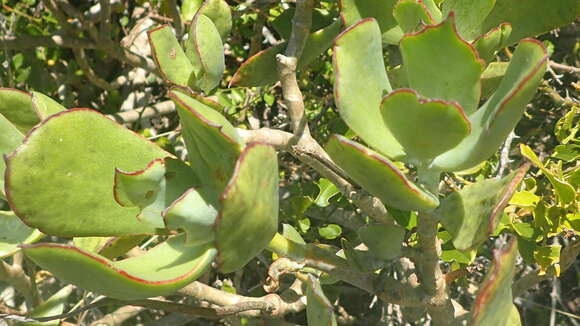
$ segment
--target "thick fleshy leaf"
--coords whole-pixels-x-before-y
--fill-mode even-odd
[[[378,258],[388,260],[398,257],[401,253],[402,244],[405,236],[406,230],[396,225],[376,224],[370,224],[362,227],[358,230],[358,234],[362,241],[366,244],[369,249],[369,253]]]
[[[481,93],[480,76],[483,70],[483,62],[478,56],[474,48],[457,34],[454,23],[454,18],[451,14],[445,21],[437,25],[428,26],[419,32],[406,35],[401,40],[400,47],[403,60],[403,68],[406,72],[409,86],[425,97],[458,102],[467,115],[475,111],[478,105]]]
[[[269,24],[279,35],[281,39],[288,40],[290,37],[292,29],[292,20],[294,16],[295,12],[295,7],[291,7],[286,9],[279,15],[274,18]],[[314,8],[312,11],[312,23],[310,29],[311,33],[324,28],[333,23],[335,20],[333,13],[321,8]]]
[[[108,238],[108,240],[104,245],[98,252],[101,255],[110,259],[117,258],[124,255],[133,248],[138,245],[145,240],[149,236],[145,235],[134,235],[132,236],[112,237]]]
[[[9,121],[2,115],[0,113],[0,157],[8,154],[15,150],[22,142],[25,136]],[[4,187],[4,177],[6,165],[4,159],[0,158],[0,198],[5,198]]]
[[[519,184],[527,171],[527,167],[500,179],[487,179],[466,186],[459,191],[453,193],[441,201],[441,205],[437,208],[436,213],[445,229],[453,236],[453,245],[460,250],[467,250],[476,248],[495,232],[504,209]]]
[[[443,4],[443,13],[446,17],[452,10],[456,15],[456,25],[459,33],[465,40],[473,40],[483,33],[481,26],[485,19],[494,7],[496,0],[446,0]]]
[[[383,36],[383,41],[390,44],[397,44],[403,34],[403,33],[397,22],[393,16],[393,8],[397,1],[397,0],[340,0],[341,18],[346,27],[353,25],[363,18],[376,18]]]
[[[424,2],[420,0],[399,0],[394,8],[393,15],[404,33],[409,33],[418,31],[422,26],[436,23],[436,20],[432,16]]]
[[[509,62],[491,62],[484,71],[481,76],[482,88],[482,98],[489,98],[496,91],[500,84],[509,66]]]
[[[378,197],[386,204],[399,209],[408,210],[429,210],[438,206],[439,202],[435,196],[421,189],[411,181],[386,158],[371,150],[357,143],[339,135],[334,135],[330,139],[326,147],[329,154],[336,163],[357,183],[372,194]]]
[[[183,0],[182,3],[180,12],[181,16],[181,19],[186,22],[191,21],[199,9],[203,4],[204,0]]]
[[[404,153],[401,146],[395,139],[387,127],[383,123],[380,111],[380,105],[383,95],[392,90],[385,69],[383,58],[380,30],[376,20],[367,18],[350,27],[337,37],[335,41],[333,62],[335,75],[334,93],[335,101],[341,116],[348,126],[371,147],[390,158],[397,159],[404,157]]]
[[[184,235],[170,238],[142,255],[118,261],[112,261],[100,255],[84,251],[76,247],[64,244],[46,243],[23,246],[24,253],[39,266],[49,271],[59,278],[87,290],[113,298],[126,300],[139,299],[156,296],[168,295],[198,278],[210,265],[217,251],[209,245],[195,246],[185,246],[184,241]]]
[[[210,107],[182,91],[178,89],[174,89],[169,92],[169,96],[176,104],[177,110],[180,117],[183,129],[182,134],[187,145],[189,160],[192,168],[203,188],[214,191],[213,199],[207,198],[211,204],[217,205],[217,199],[224,189],[232,174],[237,160],[240,154],[242,143],[234,127],[220,114]]]
[[[501,250],[495,250],[493,262],[479,291],[472,309],[472,318],[468,325],[479,326],[486,326],[513,325],[506,323],[513,318],[513,306],[512,285],[514,276],[516,259],[518,253],[516,239],[511,239],[506,248]]]
[[[336,326],[337,324],[334,313],[334,309],[331,303],[325,295],[318,280],[311,274],[307,274],[308,279],[306,295],[308,304],[306,309],[308,326]]]
[[[230,82],[230,86],[255,87],[266,86],[275,83],[278,79],[277,64],[276,55],[284,53],[287,43],[285,42],[259,52],[245,61],[236,72]],[[337,21],[324,28],[310,34],[306,41],[305,47],[297,65],[298,70],[305,68],[331,46],[334,39],[340,32],[341,27],[341,23]]]
[[[222,41],[225,41],[232,28],[232,18],[231,11],[228,4],[225,0],[206,0],[200,8],[197,14],[200,15],[204,15],[211,19],[219,34]]]
[[[113,237],[75,237],[72,244],[82,250],[97,253],[107,258],[112,259],[119,257],[125,254],[130,250],[139,244],[149,236],[146,235],[134,235],[136,236]]]
[[[53,114],[64,111],[67,109],[61,105],[53,99],[41,93],[32,90],[32,105],[39,119],[43,120]]]
[[[131,172],[127,172],[119,169],[115,169],[115,176],[114,193],[115,199],[122,207],[138,207],[140,211],[136,218],[162,229],[164,225],[161,213],[175,200],[179,197],[189,188],[193,186],[195,177],[190,167],[181,161],[170,158],[165,159],[156,159],[149,163],[145,169]]]
[[[66,305],[67,300],[70,295],[74,290],[73,286],[68,285],[62,288],[47,300],[36,307],[26,316],[31,317],[37,318],[46,317],[51,317],[57,315],[62,314]],[[52,321],[42,322],[38,322],[16,323],[17,326],[57,326],[61,325],[61,321],[57,319]]]
[[[507,23],[503,23],[487,32],[488,33],[482,35],[473,41],[473,44],[478,53],[480,57],[488,63],[493,60],[496,52],[501,49],[507,46],[509,37],[511,33],[511,25]]]
[[[32,95],[26,92],[20,90],[7,88],[0,88],[0,115],[2,115],[22,133],[24,134],[40,121],[40,120],[32,105]]]
[[[148,31],[148,36],[152,51],[153,57],[161,74],[169,82],[181,86],[188,86],[190,81],[195,74],[193,65],[185,54],[173,32],[171,26],[164,25]]]
[[[225,69],[225,61],[223,45],[218,30],[210,18],[199,13],[193,19],[189,33],[189,37],[186,43],[185,54],[190,61],[193,67],[194,75],[189,80],[189,86],[201,89],[206,92],[210,91],[218,85]]]
[[[520,119],[528,102],[533,96],[546,68],[547,62],[546,50],[540,42],[530,39],[520,42],[513,56],[507,71],[497,90],[481,108],[469,117],[472,128],[472,133],[456,147],[436,158],[433,164],[442,170],[451,171],[460,171],[473,167],[493,155]]]
[[[218,213],[215,207],[208,203],[202,194],[195,189],[193,188],[187,190],[184,194],[173,202],[163,213],[164,218],[167,228],[174,230],[181,229],[185,231],[186,235],[186,244],[191,245],[198,245],[207,243],[215,239],[215,233],[214,226]]]
[[[242,267],[266,247],[276,232],[278,224],[278,166],[276,153],[271,146],[257,143],[247,145],[237,162],[231,179],[221,197],[221,210],[216,222],[216,246],[219,252],[218,257],[219,270],[225,273],[232,272]]]
[[[454,147],[470,133],[470,124],[461,107],[454,102],[448,102],[440,100],[430,100],[420,99],[419,94],[410,89],[400,89],[392,92],[384,98],[381,104],[381,111],[384,122],[398,142],[402,145],[410,160],[417,160],[419,164],[425,165],[436,156]]]
[[[2,116],[12,124],[23,134],[27,132],[38,123],[53,114],[66,109],[49,97],[37,92],[28,93],[20,90],[8,88],[0,88],[0,116]]]
[[[535,36],[559,27],[573,22],[580,14],[580,3],[576,0],[562,0],[556,1],[534,0],[523,1],[519,0],[496,0],[495,6],[482,24],[482,33],[502,23],[511,23],[513,30],[508,41],[509,44],[513,44],[526,37]]]
[[[22,222],[13,212],[7,211],[0,211],[0,258],[10,256],[19,250],[18,245],[34,243],[42,238],[43,234],[37,230],[29,227]]]
[[[124,208],[118,205],[113,196],[114,170],[118,168],[131,171],[144,168],[149,162],[157,158],[169,156],[167,152],[95,111],[87,109],[75,109],[53,115],[45,120],[26,137],[23,144],[7,157],[6,190],[9,203],[14,212],[29,225],[49,234],[64,236],[103,236],[156,233],[155,226],[139,221],[135,217],[139,211],[134,208]]]

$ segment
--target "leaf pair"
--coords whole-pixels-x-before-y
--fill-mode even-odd
[[[228,4],[223,0],[206,0],[194,16],[191,25],[188,38],[185,44],[185,50],[181,47],[170,26],[166,25],[158,27],[148,32],[150,42],[154,58],[161,73],[167,81],[176,85],[198,89],[208,92],[215,88],[219,83],[225,69],[225,62],[223,50],[223,43],[231,28],[231,13]]]

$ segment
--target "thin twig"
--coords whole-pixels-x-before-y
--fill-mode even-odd
[[[175,104],[171,101],[164,101],[153,105],[137,108],[129,111],[125,111],[113,114],[106,116],[122,124],[129,123],[133,123],[138,121],[142,119],[148,119],[153,117],[166,115],[175,112]]]
[[[115,88],[105,80],[99,77],[94,71],[90,65],[84,49],[73,49],[73,51],[76,61],[80,67],[83,72],[84,76],[93,84],[98,87],[102,89],[110,91]]]
[[[549,64],[551,68],[562,71],[571,73],[580,74],[580,68],[567,65],[559,63],[552,61],[550,61]]]

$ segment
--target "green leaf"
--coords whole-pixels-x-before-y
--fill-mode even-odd
[[[188,85],[195,88],[199,88],[207,93],[216,87],[219,83],[225,69],[225,61],[223,45],[217,28],[210,18],[198,12],[191,24],[189,35],[185,48],[185,55],[190,61],[193,68],[193,76],[189,80]]]
[[[57,315],[62,314],[66,305],[68,298],[73,291],[75,287],[69,285],[62,288],[54,294],[47,300],[34,308],[28,316],[36,318],[47,317],[51,317]],[[36,322],[18,323],[15,325],[22,326],[59,326],[61,323],[59,319],[51,321],[45,322]]]
[[[114,186],[114,196],[116,201],[123,207],[138,207],[140,211],[136,218],[144,221],[159,228],[164,228],[162,216],[162,212],[188,189],[193,186],[194,180],[194,175],[190,167],[181,161],[170,158],[152,160],[143,170],[127,172],[120,169],[115,169]]]
[[[334,224],[330,224],[323,227],[319,227],[318,230],[319,235],[324,238],[330,240],[335,239],[340,236],[342,232],[342,228],[338,225]]]
[[[99,251],[99,254],[110,259],[117,258],[124,255],[133,248],[138,245],[149,236],[145,235],[135,235],[133,236],[111,237]]]
[[[44,120],[51,115],[60,112],[67,110],[61,105],[53,99],[43,94],[38,92],[32,91],[32,105],[36,113],[40,120]]]
[[[201,183],[201,187],[208,191],[214,191],[213,195],[207,195],[215,198],[206,198],[211,205],[217,205],[217,198],[224,190],[232,174],[242,146],[241,141],[234,127],[219,113],[196,98],[178,89],[173,89],[169,92],[169,96],[175,103],[183,129],[182,133],[188,150],[188,158],[194,173]]]
[[[197,279],[210,265],[217,251],[209,245],[195,246],[185,246],[183,234],[171,238],[139,256],[117,261],[112,261],[100,255],[88,252],[66,244],[45,243],[24,246],[23,251],[32,260],[41,267],[48,270],[58,278],[87,290],[116,299],[129,300],[140,299],[157,296],[168,295]]]
[[[127,253],[131,249],[138,245],[149,236],[145,235],[134,235],[136,236],[112,237],[75,237],[73,240],[73,245],[85,251],[97,253],[107,258],[112,259],[119,257]]]
[[[219,34],[222,41],[225,41],[232,28],[232,17],[230,8],[228,4],[225,0],[205,0],[205,1],[198,11],[197,15],[204,15],[211,19]],[[195,24],[195,17],[194,22]]]
[[[560,263],[560,254],[562,246],[560,245],[545,245],[537,248],[533,253],[535,262],[540,266],[539,276],[547,273],[550,267],[554,267],[555,267],[555,276],[558,278],[560,270],[559,266],[556,267],[555,266]]]
[[[379,257],[370,250],[363,250],[357,249],[348,241],[344,238],[341,238],[341,243],[344,253],[345,258],[350,265],[358,270],[366,272],[374,272],[378,270],[383,269],[391,263]]]
[[[401,146],[395,139],[388,128],[384,125],[380,111],[380,103],[384,94],[392,90],[386,74],[383,58],[380,31],[378,24],[373,18],[367,18],[350,27],[337,37],[335,41],[333,62],[335,75],[334,92],[335,102],[341,116],[348,126],[371,147],[392,159],[399,159],[405,156]]]
[[[501,179],[486,179],[466,186],[461,190],[453,193],[441,201],[441,205],[436,209],[436,214],[441,220],[442,225],[453,235],[453,243],[455,247],[460,250],[466,250],[476,248],[490,236],[498,226],[499,220],[508,201],[512,196],[518,185],[524,177],[527,168],[523,168]]]
[[[151,234],[157,232],[156,227],[136,219],[137,209],[120,207],[114,199],[113,194],[114,172],[116,168],[127,170],[143,169],[152,160],[171,155],[158,147],[96,112],[88,109],[74,109],[53,115],[44,121],[27,136],[23,144],[7,158],[6,183],[7,197],[15,213],[29,225],[37,228],[45,233],[67,237],[80,236],[104,236],[138,234]]]
[[[163,25],[148,31],[149,44],[151,45],[152,54],[158,68],[164,79],[170,83],[185,87],[189,85],[190,79],[194,73],[194,67],[184,52],[169,25]]]
[[[288,224],[283,223],[282,225],[283,229],[282,234],[284,237],[297,243],[303,244],[307,244],[306,243],[300,234],[295,228]]]
[[[392,92],[384,98],[381,104],[381,112],[385,124],[389,129],[411,159],[415,159],[423,165],[438,155],[454,147],[465,137],[469,134],[470,124],[461,107],[455,103],[438,100],[429,100],[421,99],[417,93],[410,89],[400,89]],[[417,130],[421,130],[420,134]]]
[[[276,233],[278,225],[278,166],[276,153],[271,146],[258,143],[253,143],[246,146],[237,161],[232,177],[220,198],[222,208],[216,222],[216,246],[219,252],[217,259],[220,271],[224,273],[232,272],[242,267],[265,248]]]
[[[446,16],[453,11],[457,18],[456,23],[458,32],[465,40],[473,40],[483,33],[481,26],[486,17],[487,17],[494,7],[496,0],[446,0],[443,4],[443,15]]]
[[[245,61],[235,73],[230,82],[229,86],[254,87],[266,86],[275,83],[278,79],[277,61],[275,57],[279,54],[283,54],[287,46],[285,42],[259,52]],[[337,21],[324,28],[310,34],[307,38],[304,50],[297,64],[298,71],[306,67],[315,60],[332,45],[334,38],[339,34],[341,27],[341,22]]]
[[[446,262],[456,262],[462,264],[471,264],[474,260],[476,256],[477,252],[476,250],[462,251],[455,249],[449,250],[443,250],[440,259]]]
[[[23,244],[28,244],[33,243],[39,240],[43,237],[43,234],[37,230],[29,227],[22,222],[13,212],[7,211],[0,211],[0,258],[10,256],[19,250],[18,245]]]
[[[497,90],[479,110],[469,116],[472,128],[472,133],[456,147],[436,158],[433,165],[447,171],[460,171],[473,167],[493,155],[517,123],[524,111],[528,102],[533,96],[546,68],[547,60],[545,49],[540,42],[533,40],[524,40],[518,46],[513,56],[507,71]]]
[[[24,134],[40,121],[40,119],[37,114],[32,105],[32,95],[26,92],[15,89],[5,88],[0,88],[0,114],[13,125],[23,134]]]
[[[509,65],[509,62],[491,62],[484,71],[481,76],[482,90],[482,98],[489,98],[497,89],[506,73],[507,69]]]
[[[530,240],[535,241],[537,232],[533,225],[530,223],[526,223],[521,222],[517,223],[513,223],[513,228],[516,233],[523,238],[527,240]]]
[[[317,184],[318,188],[319,188],[319,192],[314,202],[317,206],[321,207],[325,207],[330,206],[329,199],[336,195],[340,192],[338,188],[329,180],[324,178],[320,178]]]
[[[494,254],[493,264],[488,272],[477,296],[471,312],[472,316],[469,324],[475,326],[486,326],[511,325],[506,323],[513,318],[513,308],[512,285],[514,276],[517,251],[517,242],[513,238],[505,249],[495,251]]]
[[[515,193],[514,193],[512,197],[509,202],[509,204],[514,205],[521,207],[535,207],[540,200],[542,198],[528,191],[520,191]]]
[[[291,7],[286,9],[279,15],[274,18],[274,20],[270,21],[269,24],[279,34],[282,39],[289,40],[292,28],[292,19],[295,13],[295,7]],[[312,11],[312,24],[309,32],[313,32],[323,28],[333,23],[334,19],[332,12],[328,12],[326,9],[320,8],[314,8]]]
[[[22,142],[24,138],[23,134],[8,120],[4,116],[0,114],[0,156],[2,157],[10,153],[16,149]],[[4,159],[0,159],[0,198],[5,198],[4,187],[4,179],[6,164]]]
[[[192,20],[194,16],[202,5],[203,4],[203,0],[183,0],[182,3],[180,12],[182,21],[183,21],[187,22]]]
[[[435,196],[426,191],[421,189],[412,182],[387,159],[375,152],[357,143],[338,135],[333,135],[329,141],[326,147],[329,154],[336,163],[356,182],[372,194],[378,197],[386,204],[399,209],[408,210],[429,210],[438,206],[439,202]]]
[[[534,0],[523,1],[519,0],[497,0],[493,9],[482,23],[482,32],[506,22],[511,24],[513,29],[508,41],[509,44],[513,44],[526,37],[535,36],[549,31],[572,22],[580,15],[580,3],[576,0],[562,0],[556,1]]]
[[[358,234],[362,241],[366,244],[369,249],[369,253],[374,256],[381,259],[388,260],[393,259],[401,255],[402,244],[405,237],[406,230],[396,225],[374,224],[368,224],[358,229]]]
[[[488,63],[494,60],[495,53],[499,50],[506,47],[508,44],[508,39],[511,33],[512,27],[507,23],[503,23],[487,32],[488,33],[482,35],[473,41],[473,45],[477,51],[480,57]]]
[[[541,170],[552,185],[557,195],[559,200],[564,204],[573,202],[576,196],[576,192],[574,188],[568,183],[557,176],[545,167],[544,165],[529,146],[522,144],[521,143],[520,148],[522,155],[529,159],[533,163]]]
[[[454,15],[450,15],[445,21],[438,25],[427,26],[419,32],[406,35],[401,40],[400,47],[403,60],[403,68],[406,72],[409,86],[425,97],[458,102],[468,116],[476,110],[481,94],[481,85],[480,78],[484,64],[473,47],[459,36],[455,29]]]
[[[552,155],[552,157],[562,160],[566,162],[572,162],[580,160],[580,145],[572,143],[563,145],[559,145],[554,148],[554,152]]]
[[[353,25],[363,18],[375,18],[377,21],[385,42],[391,44],[397,44],[403,34],[403,33],[397,22],[393,16],[393,9],[397,1],[397,0],[340,0],[341,18],[346,27]]]
[[[191,245],[200,245],[215,240],[215,223],[218,213],[215,207],[208,203],[202,194],[193,187],[185,192],[182,196],[177,199],[162,213],[166,224],[167,228],[172,230],[181,229],[185,231],[186,235],[186,244]]]
[[[393,14],[403,33],[410,33],[415,32],[425,25],[433,24],[436,23],[435,19],[431,15],[427,7],[423,1],[419,0],[398,0],[394,8]]]
[[[308,305],[306,306],[307,320],[309,326],[335,326],[337,325],[333,307],[331,303],[325,295],[320,285],[319,281],[315,279],[313,275],[308,274],[307,289],[306,293]]]

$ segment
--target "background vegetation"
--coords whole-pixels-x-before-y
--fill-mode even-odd
[[[89,107],[108,115],[180,157],[186,155],[174,106],[166,97],[166,88],[152,60],[146,31],[157,24],[174,23],[178,35],[183,34],[197,1],[146,1],[2,0],[0,11],[0,86],[41,92],[56,99],[68,108]],[[527,151],[519,143],[528,144],[547,168],[532,167],[526,178],[524,185],[511,201],[499,230],[517,235],[522,260],[518,260],[517,278],[531,273],[533,261],[545,273],[532,281],[541,281],[529,291],[522,291],[516,301],[524,325],[577,325],[580,321],[580,268],[574,254],[570,266],[558,278],[560,254],[550,250],[558,246],[578,246],[579,215],[577,202],[566,203],[547,177],[552,174],[579,179],[580,140],[578,135],[580,114],[578,103],[580,49],[578,24],[571,24],[538,37],[550,51],[550,64],[544,80],[523,118],[497,155],[468,175],[448,174],[445,179],[449,191],[481,179],[504,175],[524,163]],[[224,114],[234,125],[249,129],[268,127],[290,131],[280,84],[253,88],[227,87],[235,72],[248,57],[285,39],[282,13],[294,5],[293,1],[232,0],[233,29],[225,44],[226,71],[219,87],[208,95],[225,107]],[[340,238],[355,239],[357,229],[364,224],[366,217],[327,180],[289,154],[280,154],[279,159],[281,170],[281,222],[293,226],[307,242],[341,247]],[[333,74],[330,50],[297,75],[313,138],[324,144],[332,133],[345,134],[349,129],[340,118],[333,102]],[[62,324],[95,325],[101,323],[135,325],[250,325],[259,322],[245,317],[234,317],[212,321],[178,313],[127,306],[95,308],[72,317]],[[341,282],[324,286],[325,293],[336,307],[339,324],[364,325],[404,325],[399,308],[391,304],[384,304],[371,294]],[[468,257],[444,243],[442,257],[447,271],[458,271],[458,279],[451,285],[454,296],[469,305],[492,259],[492,250],[505,242],[505,236],[499,235],[485,243],[476,257]],[[265,251],[241,271],[230,274],[209,273],[202,278],[208,284],[228,292],[251,296],[264,296],[262,284],[273,256]],[[5,264],[23,269],[42,298],[47,298],[64,286],[47,272],[35,268],[19,254],[5,260]],[[25,300],[12,283],[3,282],[0,276],[0,313],[18,313],[24,311]],[[316,3],[314,24],[337,15],[337,1],[321,1]],[[65,311],[91,301],[91,295],[75,288],[67,301]],[[305,324],[304,311],[287,315],[285,320],[263,320],[260,324],[272,325]],[[407,221],[406,228],[413,231],[415,217],[401,214],[400,219]],[[397,53],[388,47],[386,53],[388,62],[397,63]],[[511,57],[512,47],[498,53],[499,59]],[[546,218],[543,228],[535,222],[540,211]],[[9,210],[8,204],[0,199],[0,210]],[[184,302],[190,299],[176,296],[175,301]],[[425,319],[420,319],[416,325],[428,324]],[[445,241],[449,236],[443,233],[438,236]],[[402,268],[395,263],[391,269]]]

